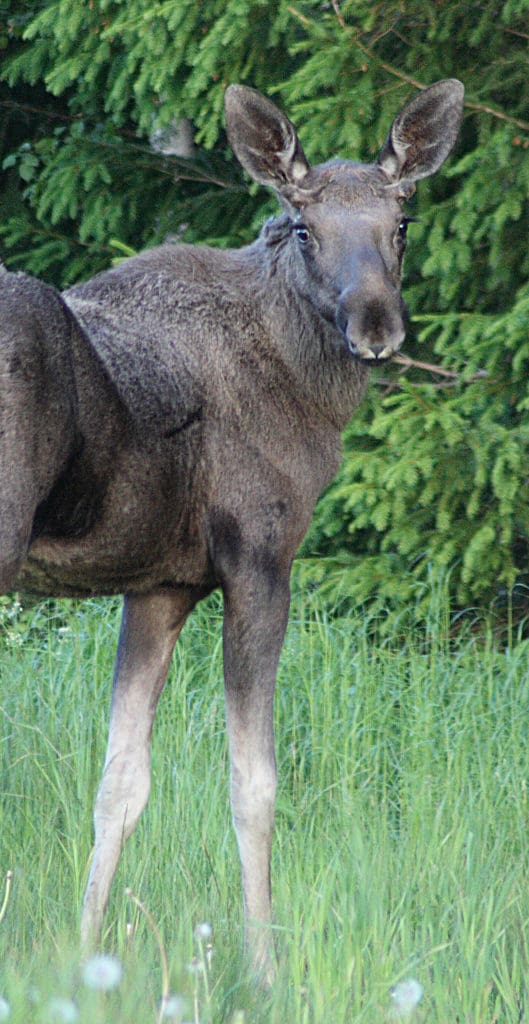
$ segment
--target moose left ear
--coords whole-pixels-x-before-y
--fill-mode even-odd
[[[413,182],[433,174],[446,160],[456,141],[463,113],[464,86],[458,79],[447,79],[438,82],[416,95],[403,109],[395,119],[378,159],[378,163],[390,181],[395,183],[405,179]]]

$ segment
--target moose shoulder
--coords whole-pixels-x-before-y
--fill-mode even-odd
[[[235,251],[168,245],[144,253],[62,294],[30,277],[1,271],[0,429],[0,589],[26,588],[54,595],[125,594],[116,665],[107,756],[95,808],[95,848],[80,927],[85,945],[98,941],[111,884],[124,840],[130,835],[148,798],[151,727],[177,636],[196,602],[219,586],[224,596],[224,668],[233,815],[242,865],[247,944],[252,967],[269,978],[273,971],[270,932],[270,859],[276,778],[272,718],[276,670],[288,616],[290,567],[318,496],[338,466],[341,430],[364,394],[369,365],[390,358],[403,342],[405,312],[399,289],[407,221],[402,208],[416,181],[436,171],[454,146],[462,114],[463,88],[457,80],[443,80],[415,96],[396,118],[376,163],[367,166],[340,159],[311,168],[291,123],[271,102],[250,89],[235,85],[226,90],[227,133],[238,160],[255,181],[275,189],[284,208],[251,246]]]

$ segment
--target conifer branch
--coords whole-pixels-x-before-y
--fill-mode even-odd
[[[331,0],[331,4],[341,29],[349,32],[354,38],[356,45],[362,54],[377,65],[388,74],[395,78],[420,90],[424,90],[428,87],[425,83],[401,71],[376,55],[371,47],[361,42],[358,32],[347,25],[339,9],[338,0]],[[526,131],[529,131],[529,122],[515,117],[487,104],[482,104],[469,100],[465,100],[464,106],[470,110],[487,114],[500,120]],[[296,8],[289,6],[289,11],[305,25],[310,25],[310,19],[303,15]]]
[[[68,114],[37,106],[16,100],[2,99],[0,102],[0,108],[10,109],[23,112],[52,120],[59,120],[63,122],[70,123],[82,120],[83,114]]]

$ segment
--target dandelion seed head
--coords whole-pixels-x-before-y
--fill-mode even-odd
[[[118,987],[122,979],[123,969],[119,960],[111,955],[100,954],[92,957],[85,962],[82,969],[82,975],[84,983],[87,987],[100,991],[108,991]]]
[[[11,1007],[9,1003],[5,998],[0,996],[0,1022],[7,1021],[11,1014]]]
[[[402,1018],[410,1016],[417,1006],[421,999],[424,993],[423,986],[415,978],[411,978],[399,982],[391,991],[393,1017]]]
[[[195,939],[200,942],[204,942],[209,940],[212,936],[212,928],[210,924],[206,922],[201,923],[197,924],[194,931]]]
[[[161,1009],[161,1015],[163,1019],[165,1019],[176,1022],[179,1024],[182,1020],[185,1009],[185,1001],[180,995],[172,995],[165,998],[163,1001]]]
[[[55,1024],[76,1024],[79,1018],[79,1012],[77,1006],[72,1000],[60,997],[52,997],[47,1005],[45,1018],[47,1022]]]
[[[198,975],[204,972],[204,964],[202,960],[198,957],[194,957],[192,961],[187,965],[187,969],[189,973],[194,975]]]

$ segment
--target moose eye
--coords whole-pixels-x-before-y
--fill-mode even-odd
[[[307,227],[303,224],[296,224],[294,228],[298,241],[303,245],[307,244],[310,240],[311,236],[309,231]]]
[[[402,217],[398,226],[397,231],[397,236],[398,240],[402,243],[406,242],[408,227],[410,223],[417,222],[417,218],[413,217]]]

